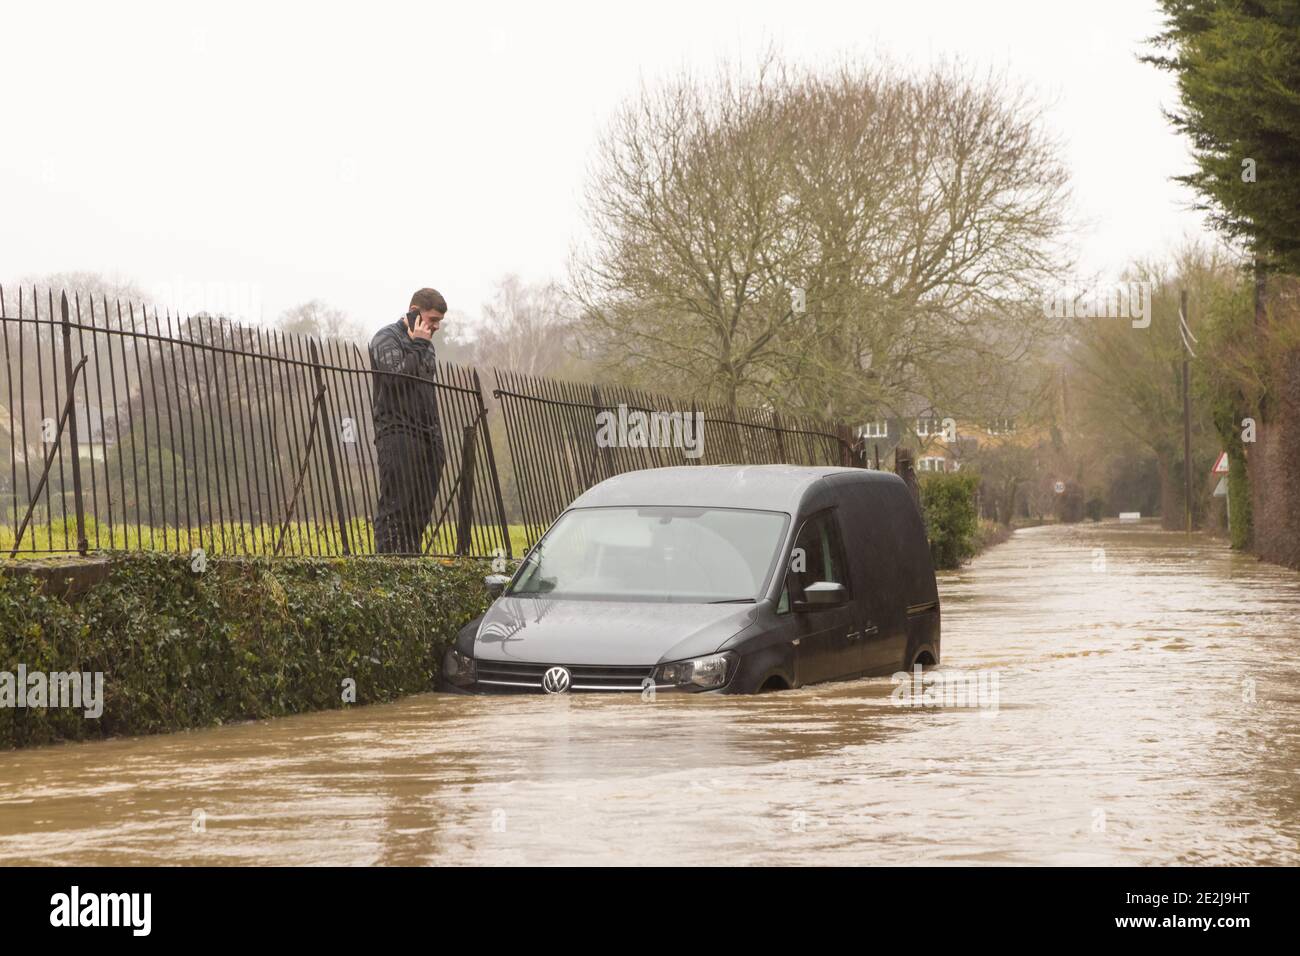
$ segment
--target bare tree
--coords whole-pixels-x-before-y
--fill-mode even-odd
[[[803,240],[786,189],[794,132],[782,119],[782,91],[791,82],[779,64],[768,61],[750,83],[725,73],[711,86],[687,75],[622,107],[600,144],[597,166],[587,189],[587,207],[595,245],[579,253],[572,277],[590,347],[608,363],[646,369],[662,383],[709,382],[710,391],[733,404],[747,383],[760,381],[762,362],[776,354],[779,333],[789,325],[789,286],[781,270],[793,258],[789,246]]]
[[[496,283],[493,300],[483,306],[475,338],[469,343],[468,360],[476,364],[502,367],[532,375],[553,374],[571,364],[574,358],[572,307],[560,286],[552,281],[526,283],[516,275],[507,275]]]
[[[290,333],[342,339],[362,343],[366,338],[366,331],[345,312],[330,306],[318,299],[314,299],[282,312],[276,323],[282,331]]]
[[[30,293],[33,287],[38,288],[43,296],[47,290],[52,290],[56,302],[60,293],[66,291],[70,301],[79,296],[83,303],[92,299],[98,304],[105,299],[112,304],[120,300],[125,308],[128,302],[138,304],[150,299],[135,281],[117,276],[107,276],[101,273],[83,270],[24,276],[18,284]],[[17,293],[17,287],[5,283],[6,308],[14,308],[8,300]]]
[[[1193,244],[1180,249],[1170,262],[1137,263],[1129,274],[1130,280],[1151,283],[1151,326],[1136,329],[1128,321],[1102,317],[1075,321],[1069,360],[1079,399],[1081,441],[1112,455],[1115,448],[1135,447],[1148,450],[1155,457],[1159,477],[1162,520],[1168,528],[1182,528],[1184,509],[1182,365],[1186,347],[1179,332],[1179,294],[1185,289],[1189,294],[1188,324],[1194,336],[1200,332],[1213,303],[1231,302],[1228,292],[1242,282],[1241,265],[1221,249]],[[1219,449],[1219,439],[1210,426],[1212,414],[1201,388],[1192,388],[1193,474],[1205,476]],[[1203,363],[1220,364],[1224,357],[1203,355],[1192,361],[1193,382],[1204,378]],[[1193,510],[1199,513],[1204,501],[1193,500]]]
[[[603,139],[586,198],[594,240],[574,258],[574,287],[583,328],[604,360],[729,401],[777,401],[804,411],[853,418],[899,410],[918,394],[937,405],[981,400],[990,374],[1022,356],[1045,333],[1040,292],[1063,272],[1058,247],[1066,173],[1028,98],[995,77],[978,82],[947,66],[916,79],[887,68],[847,63],[830,73],[800,72],[772,56],[750,77],[725,68],[711,83],[689,76],[642,94],[619,111]]]

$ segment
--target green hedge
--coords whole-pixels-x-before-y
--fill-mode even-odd
[[[976,554],[978,523],[975,496],[979,486],[979,476],[968,470],[958,472],[930,474],[923,477],[920,484],[921,501],[934,567],[938,570],[957,568]]]
[[[12,568],[0,570],[0,670],[16,674],[20,662],[30,672],[104,672],[104,711],[99,719],[87,719],[81,710],[0,707],[0,749],[64,740],[159,732],[343,706],[344,679],[354,679],[356,703],[372,703],[434,688],[443,651],[462,625],[483,611],[490,601],[481,580],[487,566],[479,562],[397,559],[310,559],[210,560],[202,573],[194,573],[187,557],[145,554],[115,560],[107,578],[72,604],[44,594],[37,580]]]

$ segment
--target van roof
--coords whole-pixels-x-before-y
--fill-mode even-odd
[[[850,475],[865,483],[903,482],[893,474],[852,467],[777,465],[708,465],[663,467],[628,472],[606,479],[579,496],[573,503],[573,508],[628,506],[730,507],[796,513],[806,491],[818,480],[831,475]]]

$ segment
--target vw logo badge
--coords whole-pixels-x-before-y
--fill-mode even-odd
[[[567,692],[570,688],[571,675],[567,669],[561,666],[555,666],[547,670],[543,676],[542,687],[547,694],[559,694]]]

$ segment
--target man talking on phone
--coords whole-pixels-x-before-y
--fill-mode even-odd
[[[379,477],[379,502],[374,522],[377,554],[418,554],[434,508],[440,476],[446,457],[436,402],[436,353],[431,341],[447,311],[446,300],[436,289],[422,288],[412,295],[407,315],[379,330],[368,346],[373,375],[373,414]]]

